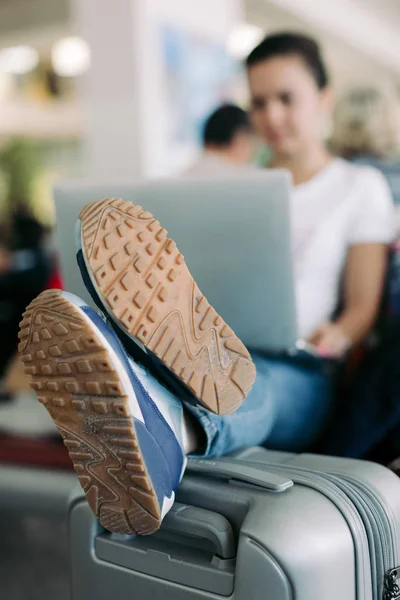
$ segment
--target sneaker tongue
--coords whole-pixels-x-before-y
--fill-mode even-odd
[[[183,411],[183,407],[181,401],[175,397],[172,393],[153,377],[153,375],[147,371],[130,357],[128,357],[132,369],[134,373],[138,378],[146,391],[174,433],[182,449],[183,449],[183,430],[184,426]]]

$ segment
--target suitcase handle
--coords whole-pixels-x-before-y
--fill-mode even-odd
[[[227,459],[223,458],[216,461],[190,458],[188,461],[187,470],[191,472],[198,473],[207,476],[220,478],[248,483],[274,492],[282,492],[287,490],[294,485],[292,480],[286,477],[270,473],[263,467],[250,466],[236,459]]]
[[[212,543],[216,555],[224,559],[234,558],[236,552],[234,534],[231,526],[225,517],[217,513],[197,507],[175,503],[164,519],[162,526],[162,531],[169,531],[175,533],[180,533],[194,537],[208,540]]]
[[[96,536],[94,547],[96,559],[103,562],[105,566],[121,567],[130,571],[130,581],[136,581],[138,598],[151,597],[141,593],[142,575],[158,579],[165,583],[165,596],[175,597],[175,586],[167,586],[166,581],[186,586],[184,596],[200,596],[193,590],[201,590],[208,593],[200,597],[214,598],[231,598],[234,590],[236,558],[236,542],[231,525],[222,515],[205,509],[176,503],[165,517],[160,530],[149,536],[126,536],[118,534],[102,533]]]

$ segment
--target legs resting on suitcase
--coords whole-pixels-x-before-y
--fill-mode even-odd
[[[67,447],[90,506],[105,528],[115,532],[147,534],[157,530],[174,501],[175,493],[184,472],[187,453],[213,458],[244,447],[262,444],[279,449],[300,450],[310,445],[323,427],[330,408],[329,377],[312,365],[302,365],[250,353],[201,294],[175,244],[156,220],[141,208],[120,200],[93,202],[83,210],[78,221],[78,262],[83,279],[102,316],[77,297],[57,290],[45,291],[28,306],[21,324],[19,349],[33,388],[57,425]]]

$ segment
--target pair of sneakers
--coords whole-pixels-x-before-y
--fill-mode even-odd
[[[28,306],[21,322],[19,350],[27,373],[40,402],[46,407],[62,436],[91,509],[107,530],[127,534],[149,534],[158,529],[164,516],[171,507],[186,465],[183,403],[199,404],[216,414],[223,415],[234,411],[250,391],[255,378],[255,368],[245,347],[201,294],[174,242],[167,237],[167,232],[153,216],[138,206],[120,199],[107,199],[90,203],[80,212],[76,232],[78,264],[85,284],[99,310],[95,311],[77,296],[58,290],[44,291]]]

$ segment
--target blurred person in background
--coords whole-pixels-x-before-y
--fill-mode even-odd
[[[2,208],[0,218],[0,328],[2,339],[0,346],[0,400],[8,400],[12,398],[6,384],[8,370],[17,352],[19,322],[26,307],[46,286],[59,287],[61,282],[58,277],[54,277],[56,270],[54,251],[51,247],[51,229],[39,221],[34,212],[34,188],[41,173],[41,167],[36,148],[21,140],[12,140],[3,151],[0,157],[0,164],[3,177],[7,184],[2,191]]]
[[[206,120],[203,131],[203,153],[198,162],[191,167],[184,175],[194,177],[220,176],[225,174],[229,175],[251,163],[254,150],[254,142],[249,118],[246,112],[236,105],[230,104],[225,104],[215,110]]]
[[[400,244],[398,238],[391,248],[390,268],[388,273],[385,299],[382,314],[374,344],[352,379],[348,387],[345,401],[325,441],[323,449],[327,453],[358,458],[365,457],[385,463],[400,455],[399,435],[400,431],[400,393],[398,359],[400,348]],[[398,145],[398,126],[395,97],[387,90],[380,90],[374,87],[364,85],[350,89],[339,99],[334,114],[334,125],[331,143],[333,150],[343,157],[359,165],[370,165],[379,169],[385,176],[391,189],[396,206],[396,232],[398,236],[400,221],[400,165],[394,161]],[[398,458],[391,467],[400,474],[400,460]]]
[[[389,184],[396,205],[400,205],[400,165],[394,161],[399,144],[395,100],[390,94],[373,87],[365,86],[360,86],[349,90],[339,99],[334,112],[334,125],[331,143],[333,149],[338,155],[359,165],[370,165],[379,169],[385,176]]]
[[[9,366],[17,351],[19,322],[26,307],[33,298],[45,288],[49,281],[53,270],[53,260],[47,244],[49,233],[33,216],[23,210],[18,210],[9,217],[7,225],[3,226],[0,255],[0,328],[2,339],[0,346],[0,401],[9,400],[12,396],[5,387],[4,380]]]

